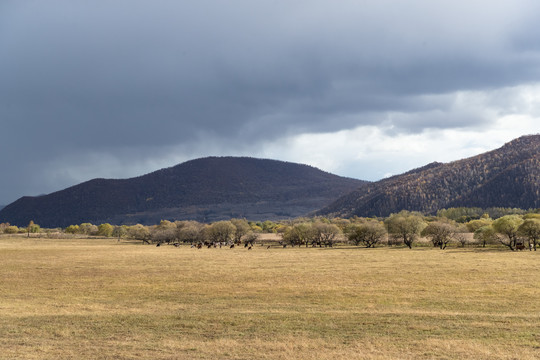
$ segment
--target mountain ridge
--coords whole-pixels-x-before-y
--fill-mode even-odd
[[[515,207],[527,209],[540,207],[540,134],[518,137],[497,149],[467,158],[445,163],[434,162],[418,168],[374,182],[370,182],[337,176],[311,166],[275,160],[246,157],[209,157],[196,159],[129,179],[110,179],[96,178],[51,194],[34,197],[23,197],[0,210],[0,221],[24,226],[31,220],[43,226],[65,226],[82,222],[124,224],[142,223],[153,224],[162,219],[192,219],[207,222],[242,216],[251,220],[274,220],[309,215],[338,216],[385,216],[401,210],[412,210],[433,214],[440,209],[454,207]]]
[[[433,163],[417,169],[369,184],[342,197],[316,213],[320,215],[349,217],[354,216],[386,216],[401,210],[413,210],[428,213],[435,213],[438,209],[463,206],[470,207],[507,207],[534,208],[540,207],[539,193],[540,183],[540,135],[526,135],[508,142],[500,148],[467,158],[446,163]]]
[[[219,157],[214,156],[186,161],[180,164],[128,179],[109,179],[97,178],[39,197],[23,197],[0,210],[0,222],[9,222],[22,227],[32,220],[44,227],[66,226],[85,222],[100,223],[131,224],[135,223],[152,224],[164,219],[193,219],[206,222],[235,217],[243,217],[263,220],[300,216],[316,210],[344,194],[366,183],[365,181],[341,177],[307,165],[268,159],[259,159],[248,157]]]

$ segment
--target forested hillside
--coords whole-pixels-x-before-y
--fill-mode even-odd
[[[273,220],[313,214],[344,217],[359,216],[385,216],[405,209],[435,214],[440,209],[458,207],[498,208],[540,208],[540,134],[517,138],[496,150],[469,158],[448,163],[432,163],[417,169],[373,183],[336,176],[309,166],[272,160],[230,157],[212,157],[194,160],[136,178],[119,180],[95,179],[52,194],[35,197],[24,197],[0,210],[0,221],[26,227],[30,220],[47,227],[65,226],[85,222],[123,224],[152,224],[164,219],[184,220],[191,219],[206,222],[234,218],[246,218],[252,220]]]
[[[31,220],[45,227],[67,226],[84,222],[124,224],[153,224],[162,219],[192,219],[206,222],[235,217],[243,217],[255,220],[268,220],[300,216],[319,209],[342,195],[362,186],[365,182],[353,179],[340,177],[309,166],[279,161],[240,157],[211,157],[190,161],[136,178],[119,180],[95,179],[52,194],[36,197],[23,197],[0,211],[0,222],[7,222],[24,227]]]
[[[462,206],[487,208],[494,207],[540,208],[540,135],[530,135],[513,140],[499,149],[469,158],[449,163],[436,163],[370,184],[342,197],[335,202],[318,212],[319,214],[348,217],[355,215],[360,216],[386,216],[404,209],[420,211],[427,213],[434,213],[439,209]]]

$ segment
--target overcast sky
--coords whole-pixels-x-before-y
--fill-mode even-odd
[[[540,2],[533,0],[467,0],[439,1],[427,0],[321,1],[317,0],[143,1],[134,0],[60,1],[1,0],[0,7],[0,152],[3,161],[0,179],[0,204],[7,204],[24,195],[36,195],[52,192],[96,177],[123,178],[140,175],[198,157],[214,155],[244,155],[306,163],[336,174],[368,180],[376,180],[436,161],[448,162],[493,149],[521,135],[540,133]]]

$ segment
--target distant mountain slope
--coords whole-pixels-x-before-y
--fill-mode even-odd
[[[131,224],[135,223],[154,224],[163,219],[195,219],[201,221],[212,221],[234,217],[244,217],[255,220],[273,219],[300,216],[319,209],[344,194],[364,185],[364,181],[340,177],[309,166],[279,161],[240,157],[210,157],[190,161],[135,178],[119,180],[95,179],[45,196],[21,198],[0,211],[0,221],[23,226],[31,220],[44,227],[66,226],[85,222],[98,223]]]
[[[367,185],[342,197],[317,213],[319,214],[349,217],[354,215],[361,216],[385,216],[404,209],[433,213],[439,209],[458,206],[479,207],[515,207],[527,209],[540,207],[540,135],[529,135],[513,140],[499,149],[469,158],[445,164],[441,163],[433,163],[415,170]]]

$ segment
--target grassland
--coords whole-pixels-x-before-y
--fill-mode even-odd
[[[540,252],[515,252],[493,249],[449,249],[444,251],[428,248],[406,249],[378,248],[290,249],[257,247],[250,251],[243,248],[203,249],[146,246],[101,239],[31,239],[0,237],[0,359],[309,359],[536,359],[540,358]]]

